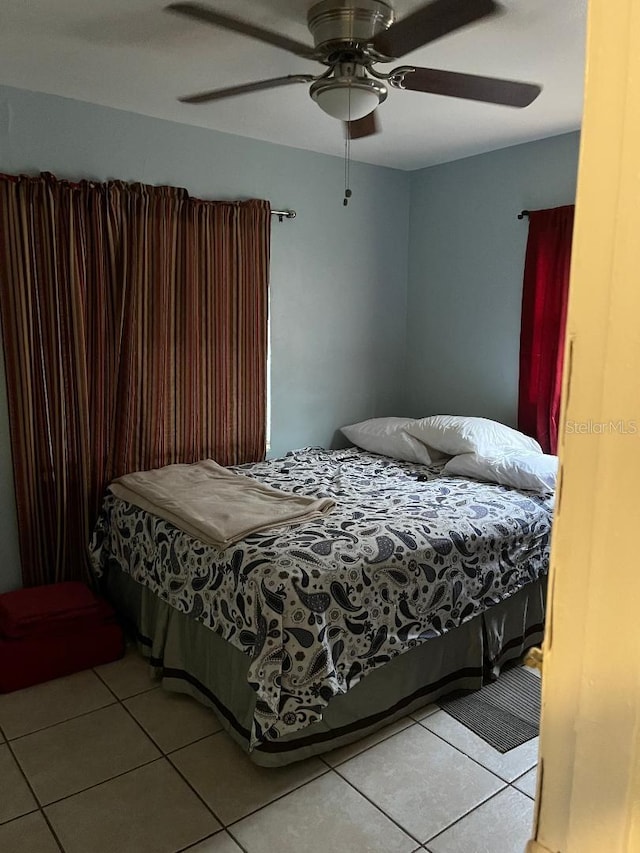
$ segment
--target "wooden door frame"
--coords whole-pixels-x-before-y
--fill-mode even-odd
[[[552,544],[549,615],[544,650],[543,705],[535,828],[527,853],[631,853],[640,849],[640,568],[634,542],[640,530],[640,0],[591,0],[588,19],[585,105],[580,156],[569,305],[561,436],[559,444],[560,472]]]

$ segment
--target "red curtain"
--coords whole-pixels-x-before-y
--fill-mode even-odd
[[[224,465],[257,460],[265,456],[266,378],[270,209],[267,201],[213,202],[190,198],[185,190],[119,182],[74,184],[46,175],[37,178],[0,176],[0,297],[23,582],[25,586],[81,578],[86,575],[86,548],[107,483],[126,472],[211,457]]]
[[[529,213],[529,233],[526,254],[523,290],[520,348],[519,406],[518,414],[519,429],[537,439],[545,452],[556,454],[561,396],[564,347],[574,213],[574,206],[563,206],[556,209],[533,211]]]

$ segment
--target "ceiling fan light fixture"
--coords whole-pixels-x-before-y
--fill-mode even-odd
[[[387,97],[387,88],[379,81],[367,78],[355,78],[341,79],[330,78],[317,81],[310,87],[310,94],[323,111],[332,117],[342,121],[354,121],[365,117],[375,110]]]

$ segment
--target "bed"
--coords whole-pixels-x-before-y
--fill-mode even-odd
[[[442,476],[442,467],[401,462],[353,448],[335,451],[309,447],[278,459],[231,469],[284,491],[333,499],[336,507],[325,517],[256,533],[225,549],[199,541],[165,520],[107,493],[90,547],[93,569],[107,594],[134,629],[140,647],[166,688],[191,694],[214,709],[226,729],[258,765],[277,766],[344,745],[453,691],[476,689],[542,639],[553,498],[463,478]]]

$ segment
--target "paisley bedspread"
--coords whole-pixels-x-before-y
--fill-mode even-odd
[[[405,651],[458,626],[547,573],[553,499],[491,484],[441,476],[440,469],[396,461],[354,449],[333,451],[309,447],[278,459],[232,469],[286,491],[335,499],[337,505],[325,518],[253,534],[225,550],[199,542],[166,522],[107,494],[89,549],[96,574],[102,573],[112,561],[179,611],[197,619],[251,657],[248,679],[257,696],[250,747],[301,729],[319,719],[331,698],[350,689],[365,675]]]

